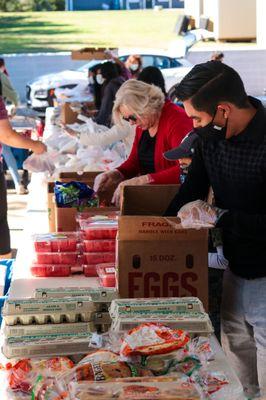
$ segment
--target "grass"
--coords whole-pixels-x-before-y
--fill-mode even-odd
[[[111,11],[65,12],[14,13],[0,13],[0,53],[50,52],[63,51],[67,51],[86,46],[134,47],[167,48],[169,41],[174,40],[176,36],[174,32],[174,29],[178,16],[182,10],[175,9],[171,10],[153,11],[154,10]]]

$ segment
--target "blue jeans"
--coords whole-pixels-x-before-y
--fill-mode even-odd
[[[231,365],[237,374],[248,396],[256,399],[259,395],[266,396],[266,277],[250,280],[244,279],[236,276],[228,269],[224,272],[223,289],[223,295],[221,313],[222,345]],[[266,268],[263,264],[261,267]]]
[[[6,145],[2,145],[2,154],[9,170],[14,183],[16,188],[20,185],[21,181],[17,166],[17,162],[14,156],[10,147]]]

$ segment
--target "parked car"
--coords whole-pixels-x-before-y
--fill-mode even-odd
[[[52,106],[55,95],[55,90],[61,88],[59,89],[73,90],[84,98],[90,96],[88,92],[88,70],[98,63],[100,61],[92,60],[76,70],[67,70],[57,73],[41,76],[27,84],[26,91],[27,104],[34,109],[40,111],[44,111],[48,106]],[[140,54],[142,57],[143,67],[151,66],[155,66],[161,69],[165,80],[167,92],[171,93],[172,88],[189,72],[192,67],[192,64],[184,58],[179,58],[171,56],[165,52],[154,50],[145,51],[134,48],[134,52],[130,50],[119,51],[119,59],[124,62],[130,54]],[[105,62],[106,60],[101,61]]]

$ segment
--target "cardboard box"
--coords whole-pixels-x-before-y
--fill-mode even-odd
[[[58,208],[55,203],[54,205],[55,227],[55,231],[59,232],[66,231],[75,231],[77,227],[76,221],[76,217],[77,211],[75,208]],[[73,180],[83,182],[92,187],[96,176],[102,172],[86,172],[81,175],[74,172],[71,173],[61,173],[59,176],[59,181],[64,182],[69,182]],[[100,198],[100,202],[104,202],[107,206],[98,208],[94,207],[84,209],[85,212],[97,213],[98,214],[104,214],[110,211],[116,211],[119,209],[111,206],[111,201],[113,193],[115,189],[114,187],[108,191],[101,194]]]
[[[72,51],[71,56],[72,60],[105,60],[111,58],[105,52],[106,50],[110,50],[112,51],[117,50],[116,48],[112,48],[98,47],[99,48],[91,47],[87,47],[79,50]]]
[[[207,310],[208,304],[208,230],[187,230],[182,228],[177,218],[161,216],[178,190],[178,185],[148,185],[146,186],[129,186],[124,188],[122,211],[119,220],[118,249],[118,289],[121,298],[154,297],[173,297],[192,296],[199,297]]]
[[[76,230],[76,209],[65,208],[59,209],[61,208],[56,207],[54,195],[54,186],[55,182],[48,182],[47,188],[48,210],[49,232],[65,231],[69,231]],[[75,180],[83,182],[92,187],[96,176],[102,172],[101,171],[97,172],[86,172],[79,176],[76,172],[62,173],[59,176],[59,181],[64,182],[69,182]],[[95,212],[97,209],[97,214],[103,214],[107,211],[117,210],[117,208],[109,206],[111,201],[112,195],[111,191],[102,193],[101,200],[105,200],[108,207],[101,207],[100,209],[90,208],[86,209],[85,211]]]
[[[55,232],[56,228],[55,227],[55,211],[54,192],[54,182],[48,182],[47,187],[47,195],[48,213],[49,231],[50,232]]]
[[[61,109],[60,119],[63,124],[72,124],[78,121],[78,113],[73,111],[71,108],[70,103],[66,102],[62,104]]]

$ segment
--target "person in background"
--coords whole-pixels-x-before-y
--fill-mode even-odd
[[[211,61],[216,61],[223,62],[224,60],[224,53],[222,52],[217,51],[213,53],[212,53],[211,57]]]
[[[176,95],[183,102],[187,115],[193,119],[193,123],[199,137],[186,180],[164,214],[167,215],[178,215],[184,227],[195,227],[206,226],[220,228],[222,232],[224,254],[230,266],[224,272],[222,305],[221,310],[222,345],[231,365],[238,375],[248,398],[266,397],[266,255],[265,251],[266,233],[266,116],[265,108],[259,100],[247,95],[241,78],[235,70],[221,62],[210,61],[193,67],[176,88]],[[214,195],[215,207],[206,203],[206,198],[211,185]]]
[[[106,53],[109,59],[113,60],[120,69],[120,73],[124,80],[133,79],[137,79],[139,75],[142,70],[142,59],[140,55],[129,55],[125,62],[121,61],[118,57],[113,54],[112,51],[107,50]]]
[[[142,59],[140,55],[130,55],[125,62],[125,64],[124,64],[126,68],[129,73],[129,79],[137,79],[142,69]]]
[[[17,93],[13,87],[8,76],[7,70],[6,68],[4,59],[0,57],[0,96],[2,96],[5,102],[10,102],[16,108],[19,102],[19,97]],[[28,190],[24,186],[18,170],[16,158],[15,158],[10,146],[4,145],[2,147],[2,155],[10,172],[12,178],[14,183],[17,194],[27,194]],[[14,107],[12,111],[14,112]]]
[[[112,111],[116,93],[125,80],[119,75],[118,70],[114,62],[109,61],[100,65],[97,71],[96,76],[96,82],[102,87],[101,92],[102,95],[100,108],[98,113],[94,119],[96,123],[110,127],[111,123]]]
[[[37,154],[41,154],[46,151],[46,146],[42,143],[38,141],[35,141],[20,135],[12,129],[8,119],[5,104],[0,96],[0,143],[19,148],[30,149]],[[0,160],[0,229],[0,259],[11,258],[10,238],[9,229],[7,219],[7,202],[6,185],[3,168],[2,162]],[[0,147],[0,153],[1,151],[1,145]]]
[[[138,80],[141,81],[145,82],[149,84],[153,84],[161,89],[166,98],[167,96],[165,85],[165,81],[161,71],[159,68],[153,66],[149,66],[147,67],[146,67],[139,73]]]
[[[97,69],[98,70],[99,70],[101,65],[101,63],[95,65],[89,69],[88,74],[89,86],[90,90],[94,97],[94,102],[96,110],[99,110],[101,105],[101,95],[102,85],[99,85],[96,80]]]
[[[130,154],[134,140],[136,127],[129,122],[121,119],[121,123],[113,125],[109,130],[103,131],[100,135],[93,131],[91,131],[88,127],[86,131],[86,124],[83,125],[82,138],[83,144],[88,146],[91,145],[97,145],[101,146],[106,147],[115,143],[121,140],[124,143],[127,157]],[[138,80],[145,82],[149,84],[153,84],[159,87],[166,96],[165,86],[165,82],[162,74],[160,70],[156,67],[147,67],[142,70],[139,76]],[[71,135],[76,135],[75,131],[67,127],[64,127],[65,131]]]
[[[222,283],[224,270],[228,267],[228,262],[223,253],[222,235],[220,229],[214,228],[209,231],[209,245],[208,258],[209,274],[208,272],[209,280],[209,309],[210,317],[214,327],[216,336],[220,341],[220,312],[222,297]],[[184,183],[187,176],[192,161],[195,148],[198,139],[198,135],[192,130],[181,142],[180,146],[165,153],[164,157],[169,160],[178,160],[180,165],[181,171],[180,179],[181,183]],[[212,197],[212,190],[210,197]],[[209,199],[210,202],[213,199]]]
[[[180,171],[178,162],[168,161],[163,157],[163,153],[168,150],[179,145],[184,136],[192,129],[192,122],[185,114],[183,109],[166,100],[162,90],[154,85],[150,85],[146,83],[132,79],[125,82],[121,87],[117,93],[113,113],[115,122],[118,123],[123,120],[127,121],[136,127],[136,133],[132,149],[128,158],[121,166],[114,170],[100,174],[96,178],[94,187],[95,191],[100,192],[114,186],[117,187],[113,197],[113,202],[119,205],[121,188],[126,185],[140,185],[153,183],[158,184],[170,184],[179,183],[179,179]]]

